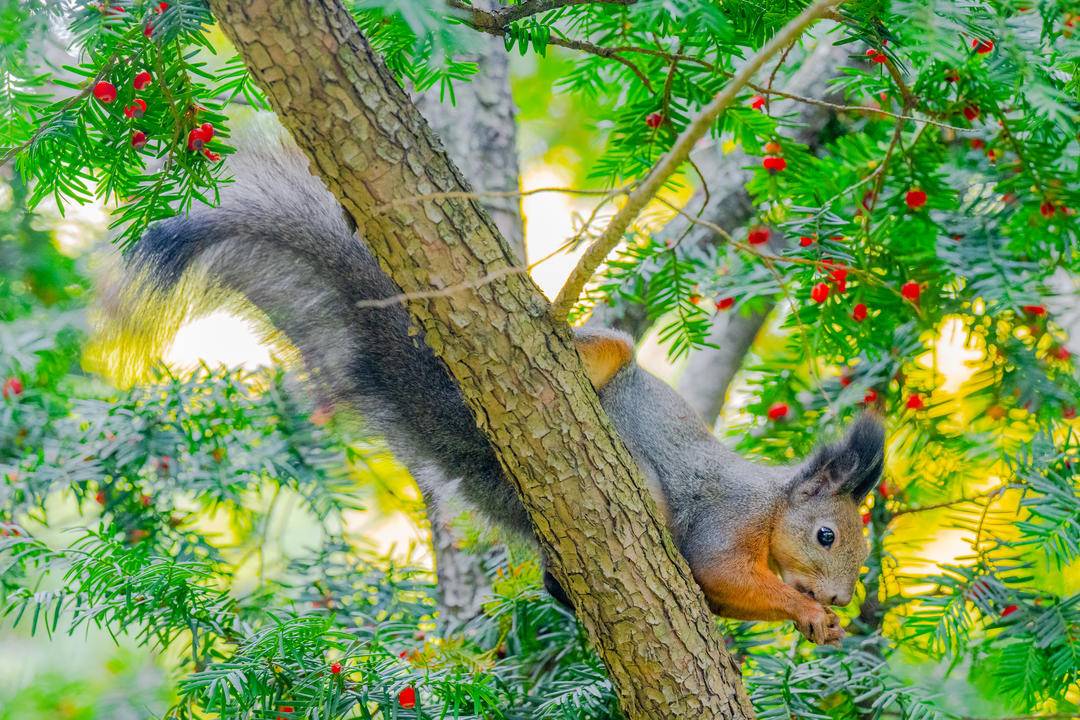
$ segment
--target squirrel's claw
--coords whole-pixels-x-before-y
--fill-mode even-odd
[[[837,645],[846,633],[840,624],[839,617],[830,609],[816,604],[813,610],[796,621],[796,625],[799,630],[807,639],[816,644],[828,644]]]

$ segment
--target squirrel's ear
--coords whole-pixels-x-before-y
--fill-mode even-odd
[[[633,345],[630,336],[620,332],[608,330],[577,330],[575,334],[575,344],[581,357],[587,374],[595,389],[600,390],[610,381],[615,374],[633,359]]]
[[[856,420],[840,443],[822,448],[808,463],[797,479],[792,490],[806,497],[827,492],[834,494],[848,494],[859,503],[878,483],[884,466],[884,430],[879,419],[867,413]]]
[[[884,463],[884,446],[885,438],[883,426],[875,416],[867,414],[858,418],[850,428],[841,446],[842,450],[831,464],[831,471],[837,476],[841,483],[839,491],[853,496],[856,501],[861,501],[879,483]]]

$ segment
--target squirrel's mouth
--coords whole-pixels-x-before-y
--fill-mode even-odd
[[[806,595],[812,599],[816,599],[815,592],[811,589],[807,587],[801,582],[796,582],[793,586],[797,591],[805,595]]]

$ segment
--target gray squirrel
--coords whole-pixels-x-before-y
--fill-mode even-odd
[[[370,303],[400,295],[325,185],[310,173],[307,160],[278,126],[260,120],[234,138],[238,151],[227,160],[236,182],[223,186],[218,207],[196,205],[188,214],[155,222],[128,252],[119,316],[125,332],[153,336],[167,334],[183,320],[223,306],[246,308],[287,338],[305,368],[320,408],[353,408],[386,437],[396,455],[424,482],[457,483],[462,497],[504,528],[531,538],[530,520],[447,369],[432,351],[400,302]],[[820,448],[807,462],[789,468],[751,463],[723,446],[677,393],[634,362],[631,338],[612,330],[577,330],[576,342],[587,372],[612,423],[644,475],[650,493],[715,614],[747,620],[790,620],[814,643],[835,643],[845,634],[829,605],[848,605],[867,552],[859,506],[882,472],[884,438],[881,423],[870,415],[857,419],[841,442]],[[554,578],[545,573],[545,585],[556,598],[568,602]]]

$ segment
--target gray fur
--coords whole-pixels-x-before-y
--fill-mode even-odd
[[[202,310],[235,293],[245,296],[297,348],[320,404],[357,409],[387,437],[396,453],[411,467],[432,468],[431,477],[460,478],[460,492],[488,516],[518,533],[531,535],[527,516],[445,366],[430,350],[402,305],[358,308],[357,302],[388,297],[399,292],[347,221],[337,201],[308,170],[306,159],[273,127],[258,126],[235,140],[241,150],[228,161],[237,182],[223,189],[219,208],[197,207],[190,214],[153,224],[127,258],[136,296],[159,299],[192,276],[200,279],[197,290],[205,295],[190,308]],[[731,549],[748,532],[761,532],[764,542],[802,483],[829,473],[845,478],[821,502],[842,493],[857,516],[857,493],[866,494],[867,468],[881,453],[864,424],[857,427],[859,442],[821,451],[803,470],[754,465],[720,445],[698,416],[671,388],[631,362],[599,391],[601,403],[637,463],[691,566]],[[851,574],[849,561],[841,574],[845,583]],[[864,547],[861,535],[846,540]],[[800,521],[818,522],[812,514]],[[802,504],[814,504],[808,494]]]

